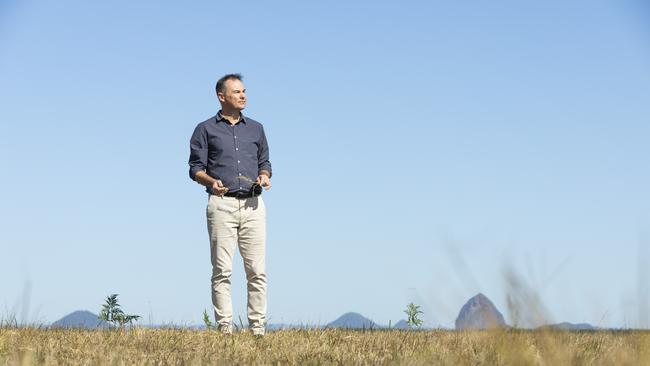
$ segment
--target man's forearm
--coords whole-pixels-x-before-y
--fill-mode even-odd
[[[271,178],[271,172],[268,171],[263,169],[259,171],[259,175],[265,175],[270,178]]]
[[[210,176],[204,171],[200,171],[196,173],[195,177],[195,181],[200,184],[209,188],[211,188],[217,180],[214,178]]]

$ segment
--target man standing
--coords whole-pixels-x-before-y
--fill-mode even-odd
[[[190,178],[206,187],[209,197],[206,213],[211,250],[212,272],[212,301],[218,328],[224,334],[232,334],[231,272],[234,252],[238,246],[243,259],[247,282],[247,311],[249,325],[254,336],[264,336],[265,329],[267,280],[265,266],[266,219],[265,206],[261,196],[262,188],[270,189],[271,166],[267,142],[262,124],[240,113],[246,106],[246,91],[240,74],[227,74],[217,81],[216,92],[222,109],[215,116],[197,125],[190,141]]]

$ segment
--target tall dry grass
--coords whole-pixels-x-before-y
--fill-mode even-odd
[[[1,327],[0,332],[0,365],[204,365],[227,364],[329,364],[482,365],[650,365],[650,331],[596,331],[592,332],[527,330],[459,331],[442,330],[424,331],[379,330],[361,331],[332,329],[286,330],[270,332],[260,340],[243,331],[228,337],[212,331],[179,329],[86,330]]]

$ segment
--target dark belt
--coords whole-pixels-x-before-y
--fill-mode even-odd
[[[250,191],[246,192],[247,191],[238,191],[236,192],[229,192],[224,194],[225,197],[234,197],[240,199],[252,198],[253,197],[259,196],[259,194],[257,194],[257,195]]]

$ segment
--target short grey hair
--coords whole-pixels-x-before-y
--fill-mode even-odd
[[[225,90],[225,86],[224,85],[227,80],[240,80],[240,82],[243,78],[242,74],[236,73],[232,73],[234,74],[229,74],[225,75],[222,77],[217,81],[215,89],[216,93],[222,92],[222,94]]]

